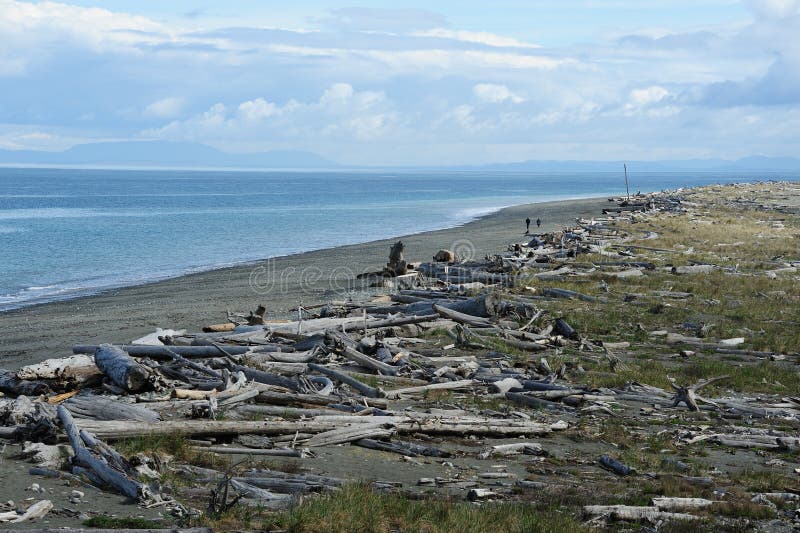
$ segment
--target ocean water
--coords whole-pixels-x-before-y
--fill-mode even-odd
[[[135,284],[265,258],[454,226],[509,205],[550,200],[624,194],[624,178],[621,173],[427,172],[283,172],[70,170],[0,168],[0,310],[78,296],[109,288]],[[631,188],[642,192],[693,185],[762,179],[763,175],[712,173],[661,173],[632,173]]]

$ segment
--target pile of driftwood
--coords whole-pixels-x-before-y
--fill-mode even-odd
[[[120,456],[112,444],[122,438],[183,434],[197,451],[213,454],[305,458],[324,447],[347,444],[414,457],[444,457],[466,453],[445,445],[431,446],[424,438],[480,436],[508,440],[483,450],[480,457],[547,453],[540,443],[526,440],[569,428],[585,416],[618,416],[623,411],[640,409],[657,418],[672,409],[713,410],[753,417],[800,418],[799,399],[702,398],[701,389],[724,376],[693,384],[674,384],[672,392],[635,382],[618,389],[593,389],[579,383],[580,365],[565,363],[554,366],[547,359],[568,347],[617,371],[628,342],[611,343],[589,338],[562,318],[541,311],[541,300],[565,298],[603,303],[601,298],[548,286],[548,282],[584,277],[598,271],[620,278],[640,276],[657,267],[635,255],[643,246],[628,244],[632,237],[615,227],[616,218],[638,216],[639,210],[683,212],[679,193],[646,196],[609,214],[557,232],[535,235],[499,254],[463,263],[445,249],[431,262],[411,266],[402,259],[402,246],[395,246],[382,277],[408,276],[406,288],[368,301],[344,301],[298,310],[297,320],[268,320],[264,306],[198,332],[162,330],[126,345],[81,345],[73,347],[74,355],[0,373],[0,437],[25,442],[26,453],[38,463],[32,474],[74,477],[127,496],[147,506],[165,506],[179,517],[194,512],[161,492],[155,480],[168,468],[192,479],[209,502],[207,511],[220,511],[236,502],[283,509],[303,494],[338,488],[347,480],[311,474],[295,474],[261,469],[238,475],[182,464],[166,464],[157,455]],[[702,430],[675,436],[687,445],[709,441],[735,446],[796,450],[800,440],[790,432],[760,432],[734,426],[724,433]],[[601,517],[669,518],[712,503],[663,497],[647,508],[591,506],[586,514]],[[692,338],[664,331],[651,333],[652,339],[691,348],[699,346],[751,357],[787,357],[736,350],[736,339]],[[473,408],[433,409],[427,404],[431,395],[448,394],[497,399],[507,405],[502,411]],[[480,486],[483,479],[422,478],[420,486],[461,486],[472,500],[498,497],[498,490]],[[636,475],[635,471],[612,457],[601,456],[597,464],[619,475]],[[692,295],[667,293],[631,296],[629,300],[686,298]],[[608,260],[581,262],[582,254],[598,254]],[[390,480],[374,484],[382,490],[398,486]]]

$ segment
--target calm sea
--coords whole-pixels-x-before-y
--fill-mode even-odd
[[[95,292],[102,289],[135,284],[258,259],[454,226],[506,206],[523,203],[624,193],[624,178],[618,173],[430,172],[426,173],[344,172],[273,172],[76,170],[0,168],[0,310]],[[716,173],[661,173],[632,174],[632,190],[649,191],[702,184],[760,179],[766,176]]]

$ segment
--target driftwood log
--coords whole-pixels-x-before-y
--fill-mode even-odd
[[[95,354],[95,364],[113,383],[129,392],[137,392],[149,387],[154,377],[151,369],[138,363],[121,348],[108,344],[104,344],[99,346]]]
[[[0,392],[10,396],[38,396],[44,394],[48,394],[52,392],[48,384],[41,381],[34,381],[22,380],[17,377],[16,373],[6,370],[0,370]]]

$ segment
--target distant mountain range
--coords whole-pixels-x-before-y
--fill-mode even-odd
[[[618,172],[622,170],[624,162],[630,171],[788,171],[795,172],[800,171],[800,158],[751,156],[737,160],[709,159],[674,160],[650,161],[586,161],[570,160],[566,161],[544,160],[532,160],[514,163],[498,164],[491,164],[478,167],[462,167],[466,168],[481,168],[489,170],[528,171],[546,171],[550,172],[567,171],[593,171],[598,172],[609,171]]]
[[[57,152],[0,150],[0,165],[49,165],[135,167],[163,167],[186,168],[210,167],[219,168],[303,168],[316,169],[337,167],[337,164],[311,152],[295,151],[274,151],[259,153],[238,154],[226,153],[209,146],[197,143],[158,141],[128,141],[124,142],[104,142],[77,145],[65,151]]]
[[[251,169],[326,169],[349,168],[312,152],[298,151],[272,151],[260,153],[233,154],[199,143],[160,141],[126,141],[122,142],[103,142],[78,145],[62,152],[0,150],[0,165],[124,167],[211,168]],[[733,161],[721,159],[704,159],[649,161],[625,161],[631,171],[659,171],[800,172],[800,158],[752,156]],[[611,171],[618,172],[622,169],[623,161],[531,160],[521,162],[466,166],[418,167],[392,167],[413,170],[475,170],[551,172]]]

